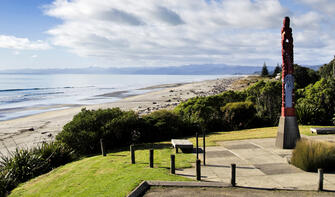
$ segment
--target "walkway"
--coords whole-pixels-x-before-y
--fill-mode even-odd
[[[202,181],[216,181],[230,183],[230,177],[231,173],[230,164],[234,162],[237,166],[236,171],[236,181],[238,186],[261,188],[293,189],[296,190],[317,190],[318,178],[318,174],[305,172],[287,163],[287,159],[291,154],[292,150],[284,150],[275,148],[275,138],[269,138],[265,139],[258,139],[220,142],[218,147],[206,147],[206,166],[201,166]],[[324,175],[324,190],[335,190],[335,174],[327,174]],[[186,169],[178,170],[175,172],[179,175],[195,178],[195,168],[190,168]],[[330,138],[330,136],[320,137],[315,138]],[[200,154],[200,159],[202,159],[202,154]],[[335,139],[333,134],[331,138]]]

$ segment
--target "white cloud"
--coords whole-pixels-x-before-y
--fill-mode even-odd
[[[127,0],[103,0],[99,1],[83,0],[70,1],[58,0],[45,9],[46,14],[63,20],[63,24],[47,31],[52,37],[53,44],[58,46],[67,47],[73,52],[81,56],[93,56],[105,58],[109,64],[117,66],[128,65],[142,66],[149,65],[176,65],[192,63],[217,63],[221,62],[228,63],[238,63],[243,56],[246,63],[254,59],[261,59],[272,55],[273,51],[277,52],[281,49],[273,49],[273,45],[280,47],[280,39],[277,32],[271,32],[272,28],[280,29],[282,18],[289,12],[276,0],[261,1],[241,0],[212,1],[194,0],[173,1],[169,0],[143,0],[139,1]],[[262,55],[257,54],[256,51],[262,51]],[[261,31],[271,29],[266,33]]]
[[[142,0],[138,1],[130,0],[101,0],[97,1],[87,0],[56,0],[44,10],[47,15],[61,19],[63,23],[49,30],[48,33],[52,36],[51,40],[54,45],[68,48],[72,52],[81,56],[90,56],[103,58],[109,66],[138,66],[161,65],[175,65],[200,63],[257,64],[263,64],[264,60],[274,64],[281,60],[280,32],[283,17],[287,15],[293,16],[292,18],[297,49],[301,49],[321,47],[325,48],[330,45],[321,39],[327,38],[327,33],[315,40],[316,33],[320,27],[319,23],[324,18],[316,12],[304,13],[296,16],[289,10],[281,5],[280,0],[181,0]],[[312,25],[313,31],[307,31],[306,25]],[[309,59],[302,55],[297,57]]]
[[[20,38],[13,36],[4,35],[0,35],[0,48],[14,49],[17,50],[45,50],[50,48],[49,44],[43,41],[39,40],[35,41],[31,41],[27,38]]]
[[[34,58],[37,58],[39,56],[35,54],[30,57]]]

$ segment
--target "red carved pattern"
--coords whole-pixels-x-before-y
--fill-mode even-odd
[[[282,38],[281,42],[282,46],[282,81],[283,79],[282,86],[282,106],[281,115],[284,116],[295,116],[294,101],[294,90],[292,93],[292,108],[285,108],[285,85],[284,80],[286,75],[291,74],[293,74],[294,70],[293,65],[293,43],[292,30],[290,27],[290,21],[289,17],[285,17],[283,23],[283,27],[281,30],[281,34]]]

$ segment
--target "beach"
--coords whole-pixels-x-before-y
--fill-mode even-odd
[[[188,83],[181,83],[158,85],[140,89],[147,92],[146,93],[135,95],[127,94],[127,91],[113,92],[103,96],[119,97],[120,99],[116,101],[107,103],[77,106],[59,106],[59,110],[51,111],[10,120],[2,121],[0,123],[0,153],[6,155],[17,148],[30,148],[42,143],[54,140],[56,135],[60,132],[65,124],[71,121],[74,115],[80,112],[82,108],[84,108],[92,110],[118,107],[124,110],[133,110],[141,115],[146,114],[161,109],[172,109],[181,102],[193,97],[200,96],[206,96],[218,94],[224,91],[244,88],[236,85],[237,81],[245,79],[247,77],[235,76],[237,77],[225,78]]]

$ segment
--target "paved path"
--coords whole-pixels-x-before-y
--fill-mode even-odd
[[[216,181],[230,183],[230,175],[231,173],[230,164],[234,163],[237,165],[236,172],[236,181],[238,186],[261,188],[291,189],[298,190],[316,190],[318,182],[318,173],[313,173],[305,172],[287,163],[287,157],[290,157],[292,150],[284,150],[275,148],[275,138],[268,138],[266,139],[258,139],[220,142],[218,147],[206,147],[206,166],[201,166],[202,181]],[[335,174],[326,173],[324,177],[324,189],[329,190],[335,190]],[[186,169],[178,170],[175,172],[180,175],[195,178],[195,168],[190,168]],[[335,139],[335,136],[315,137],[319,139],[326,138],[331,138]],[[200,159],[202,159],[202,154],[200,154]]]

